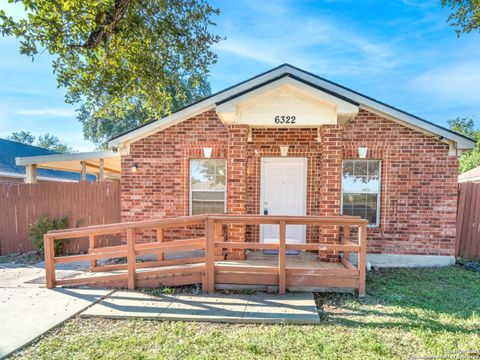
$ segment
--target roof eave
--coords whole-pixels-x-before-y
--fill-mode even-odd
[[[201,112],[215,107],[217,103],[223,102],[237,95],[258,87],[282,77],[282,75],[289,74],[315,86],[323,88],[359,104],[363,108],[377,111],[390,117],[399,122],[403,122],[417,128],[422,129],[438,137],[443,140],[447,140],[455,143],[456,148],[460,150],[469,150],[474,148],[476,144],[474,140],[412,115],[347,88],[287,64],[284,64],[269,71],[247,80],[217,93],[203,100],[186,107],[171,115],[133,130],[110,140],[108,144],[110,148],[116,148],[130,144],[142,138],[151,134],[165,129],[180,122],[192,117]]]

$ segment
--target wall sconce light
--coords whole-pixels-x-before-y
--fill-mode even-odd
[[[363,159],[366,158],[368,149],[366,146],[362,146],[358,147],[358,154],[359,158]]]
[[[137,164],[135,163],[133,163],[131,169],[132,173],[137,173],[138,169]]]
[[[282,157],[283,157],[287,156],[289,148],[289,146],[287,145],[283,146],[280,146],[280,152]]]
[[[205,147],[204,149],[203,147],[203,153],[205,158],[211,158],[212,154],[213,148],[209,147]]]

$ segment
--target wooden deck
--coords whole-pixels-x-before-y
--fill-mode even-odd
[[[172,219],[105,225],[49,232],[45,237],[46,274],[48,287],[67,285],[82,285],[131,288],[201,284],[204,292],[212,292],[218,287],[229,285],[240,287],[254,285],[275,286],[282,295],[289,289],[327,289],[356,289],[362,296],[365,291],[366,221],[356,217],[267,216],[253,215],[211,215],[209,216],[195,216]],[[273,244],[226,241],[225,224],[278,224],[280,236],[278,244]],[[336,243],[287,244],[285,238],[287,224],[301,224],[334,227],[341,236]],[[89,236],[91,246],[88,254],[60,257],[55,257],[53,253],[53,244],[55,240],[79,238]],[[55,264],[83,260],[91,261],[91,273],[77,277],[59,280],[55,280]],[[163,236],[164,229],[181,228],[192,225],[196,226],[203,225],[205,230],[205,238],[182,239],[165,242]],[[102,234],[126,234],[127,245],[95,248],[95,237]],[[155,229],[158,241],[145,243],[136,243],[137,230]],[[246,260],[225,260],[225,249],[239,249],[247,251]],[[340,262],[320,262],[317,254],[322,251],[334,252],[339,256]],[[99,258],[127,258],[127,263],[101,266],[96,263]],[[166,253],[191,251],[198,250],[195,255],[177,258],[165,258]],[[143,255],[155,255],[156,259],[145,262],[137,262],[137,257]],[[351,252],[358,253],[358,268],[348,261]],[[266,254],[261,250],[276,250],[279,254]],[[358,228],[355,242],[353,238],[351,228]],[[298,255],[287,255],[287,251],[298,250]]]

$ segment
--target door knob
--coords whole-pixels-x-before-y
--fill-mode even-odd
[[[268,215],[268,209],[266,208],[264,208],[264,215]]]

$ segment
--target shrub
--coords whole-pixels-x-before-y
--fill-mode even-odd
[[[57,219],[51,219],[48,215],[44,214],[38,218],[34,224],[30,225],[29,232],[29,237],[32,243],[38,250],[42,255],[44,252],[44,241],[43,237],[48,231],[53,230],[64,229],[68,227],[68,217],[64,217]],[[55,240],[54,245],[55,256],[56,255],[60,254],[61,250],[62,244],[61,240]]]

